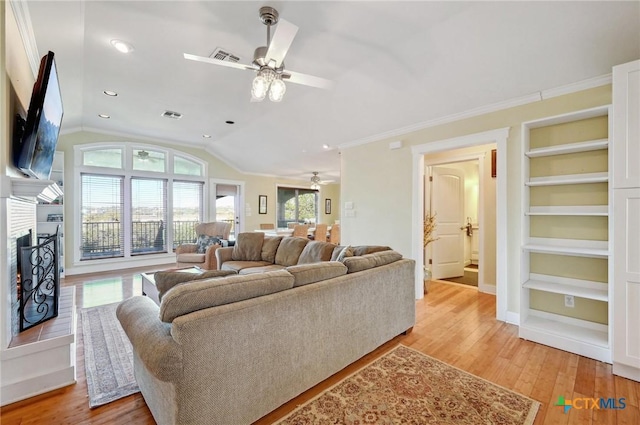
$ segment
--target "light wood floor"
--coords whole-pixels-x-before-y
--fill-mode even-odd
[[[417,322],[411,334],[399,336],[352,365],[261,419],[258,424],[270,424],[313,396],[400,343],[410,346],[438,359],[505,387],[540,401],[542,405],[534,424],[599,424],[640,425],[640,411],[639,407],[640,383],[612,375],[610,365],[520,339],[517,335],[517,326],[495,321],[495,298],[472,289],[436,281],[432,283],[429,294],[417,303]],[[52,424],[154,424],[153,419],[140,394],[133,395],[93,410],[89,410],[85,377],[82,335],[79,331],[77,351],[77,384],[1,408],[1,425]],[[139,269],[118,272],[68,277],[62,285],[76,285],[77,304],[79,308],[113,302],[141,293],[139,273],[150,269]],[[561,395],[567,400],[577,398],[626,398],[625,410],[585,410],[571,409],[567,415],[555,404]]]

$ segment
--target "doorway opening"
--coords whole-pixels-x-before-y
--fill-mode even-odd
[[[425,255],[423,240],[423,230],[425,215],[425,155],[440,154],[458,149],[478,147],[484,145],[494,144],[496,148],[496,155],[483,156],[479,164],[482,174],[487,163],[490,171],[493,163],[497,172],[495,179],[495,247],[493,251],[480,248],[478,261],[479,267],[479,285],[483,285],[483,278],[487,273],[487,266],[483,266],[483,255],[495,255],[495,277],[493,291],[496,295],[496,318],[504,322],[507,318],[507,270],[506,266],[507,258],[507,208],[506,204],[507,184],[507,164],[506,151],[509,132],[509,127],[412,146],[413,167],[412,242],[412,257],[416,262],[415,286],[417,299],[424,297],[424,289],[423,272]],[[480,207],[478,223],[479,227],[479,246],[483,246],[483,239],[486,232],[481,230],[487,226],[483,222],[483,208]],[[442,163],[463,160],[457,157],[456,160],[443,160]],[[482,201],[483,195],[479,193],[479,205]],[[478,158],[477,148],[475,158]],[[482,185],[478,191],[482,191]],[[474,158],[464,158],[470,160]]]
[[[430,269],[432,278],[479,288],[479,272],[480,228],[479,224],[480,196],[480,157],[495,146],[480,147],[479,158],[455,161],[457,154],[453,151],[439,159],[438,155],[425,156],[425,175],[427,179],[425,185],[425,211],[433,215],[437,224],[436,239],[425,251],[425,263]],[[483,194],[488,190],[495,195],[495,186],[491,188],[492,182],[483,177]],[[484,207],[493,209],[493,214],[487,214],[495,217],[495,203],[489,205],[483,202]],[[481,291],[493,293],[492,288],[483,286]],[[495,230],[492,235],[485,235],[495,239]],[[489,268],[495,272],[495,264]],[[488,226],[494,230],[495,226]],[[495,200],[495,196],[490,197]]]
[[[234,241],[239,233],[243,230],[241,208],[243,204],[244,182],[231,181],[227,180],[212,180],[211,188],[212,194],[211,193],[212,204],[210,221],[218,221],[230,223],[231,225],[229,240]]]

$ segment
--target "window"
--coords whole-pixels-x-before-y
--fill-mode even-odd
[[[313,224],[317,222],[318,200],[318,192],[314,190],[301,188],[278,187],[277,192],[277,205],[278,227],[282,228],[286,228],[289,223],[306,223]]]
[[[166,252],[166,231],[165,227],[167,206],[167,181],[158,179],[138,178],[133,177],[131,181],[131,229],[132,255],[136,255],[161,252]]]
[[[101,167],[114,168],[123,169],[122,148],[106,148],[104,149],[96,149],[88,150],[83,152],[82,164],[86,166]]]
[[[203,182],[175,181],[173,185],[173,241],[174,249],[179,245],[185,243],[192,243],[196,241],[195,224],[202,222],[203,206]]]
[[[124,178],[120,176],[94,175],[81,174],[81,181],[82,205],[81,212],[81,259],[87,259],[111,257],[120,257],[124,255],[123,218],[124,201],[123,196],[123,186]]]
[[[188,158],[185,154],[177,155],[171,149],[159,150],[124,143],[120,146],[76,146],[76,155],[82,165],[77,170],[80,183],[80,247],[79,260],[88,260],[121,257],[128,258],[136,256],[171,252],[179,244],[196,241],[195,226],[202,221],[206,211],[205,194],[206,164],[196,158]],[[167,172],[173,168],[177,173]]]
[[[203,176],[203,168],[202,164],[196,162],[180,156],[175,155],[174,160],[174,173],[177,174],[196,176]]]

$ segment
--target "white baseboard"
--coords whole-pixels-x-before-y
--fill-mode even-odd
[[[614,375],[622,376],[622,377],[639,382],[640,382],[640,369],[634,367],[621,364],[614,361],[612,370]]]
[[[478,289],[480,292],[489,294],[496,295],[496,287],[495,285],[481,284],[483,285],[479,285]]]
[[[505,322],[510,323],[508,324],[520,325],[520,317],[519,313],[511,312],[512,311],[507,311],[506,315]]]
[[[76,379],[75,366],[67,368],[14,383],[2,386],[0,392],[1,396],[0,405],[3,406],[60,388],[77,383]]]

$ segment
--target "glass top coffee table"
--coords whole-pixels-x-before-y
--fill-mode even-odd
[[[156,304],[160,304],[159,298],[154,276],[156,272],[150,272],[148,273],[141,273],[142,281],[142,295],[147,296],[153,300]],[[197,267],[179,268],[160,270],[161,271],[165,271],[187,273],[200,274],[204,272],[204,270],[196,266]]]

